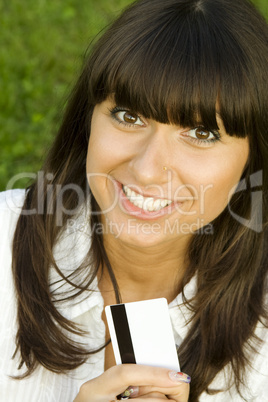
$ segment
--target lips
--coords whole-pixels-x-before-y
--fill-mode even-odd
[[[146,212],[157,212],[164,208],[165,208],[170,205],[174,201],[167,199],[162,199],[151,197],[145,197],[138,193],[132,190],[127,186],[123,184],[122,188],[124,193],[130,202],[135,206],[145,211]]]

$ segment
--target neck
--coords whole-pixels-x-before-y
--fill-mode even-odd
[[[189,238],[182,239],[180,243],[166,245],[161,247],[140,248],[122,243],[119,239],[115,239],[112,235],[107,235],[104,239],[104,245],[110,262],[117,281],[123,302],[152,299],[152,298],[165,297],[170,302],[181,292],[181,284],[187,263],[186,254]],[[115,301],[113,289],[107,269],[105,268],[99,283],[100,288],[104,296],[110,298],[109,303],[114,303]]]

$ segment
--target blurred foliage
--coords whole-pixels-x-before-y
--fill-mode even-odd
[[[0,190],[4,190],[9,182],[14,176],[24,172],[36,172],[41,166],[48,147],[57,129],[67,95],[79,72],[85,50],[95,35],[120,13],[120,10],[133,0],[29,0],[25,2],[20,0],[0,0],[0,42],[1,46],[0,61]],[[268,16],[268,5],[267,0],[254,0],[259,9]],[[28,180],[22,179],[16,182],[14,187],[25,187]]]
[[[0,0],[0,41],[1,45],[0,60],[0,190],[5,189],[8,182],[13,176],[23,172],[35,172],[40,168],[47,149],[57,129],[64,103],[69,91],[79,72],[85,51],[95,35],[109,23],[131,0],[29,0],[25,2],[20,0]],[[28,180],[19,180],[14,187],[24,187]]]

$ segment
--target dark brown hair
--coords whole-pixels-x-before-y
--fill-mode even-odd
[[[264,306],[265,281],[267,274],[267,254],[268,102],[268,26],[248,0],[140,0],[129,7],[97,42],[87,60],[69,101],[61,127],[43,168],[45,179],[50,172],[52,180],[46,180],[41,190],[36,182],[28,188],[24,207],[16,228],[13,245],[13,270],[18,299],[17,353],[21,354],[21,366],[26,365],[25,375],[31,374],[38,363],[55,372],[61,372],[75,368],[84,362],[92,351],[71,340],[70,333],[83,333],[77,326],[59,313],[53,302],[55,295],[50,293],[49,270],[53,266],[61,276],[63,282],[69,282],[72,292],[57,296],[63,299],[74,298],[83,292],[87,294],[99,269],[107,265],[119,302],[120,293],[103,245],[102,236],[93,230],[91,248],[82,265],[66,278],[58,267],[53,256],[53,248],[65,228],[68,216],[63,214],[62,226],[57,225],[55,214],[49,213],[57,205],[56,185],[67,186],[74,183],[81,188],[86,197],[89,192],[92,212],[99,209],[88,187],[86,175],[86,158],[91,116],[94,106],[113,93],[116,103],[163,123],[173,123],[187,127],[195,126],[197,117],[207,129],[217,129],[216,108],[217,102],[227,134],[239,137],[249,137],[250,157],[242,178],[248,189],[236,193],[222,214],[213,222],[214,234],[210,236],[197,232],[189,248],[190,263],[184,279],[184,284],[197,273],[197,293],[193,300],[185,300],[192,313],[190,330],[179,351],[182,369],[192,376],[190,401],[197,401],[200,394],[209,387],[216,374],[228,364],[233,368],[233,380],[238,388],[244,380],[245,369],[249,362],[246,353],[246,346],[253,337],[257,322],[266,319]],[[252,210],[252,192],[250,188],[253,174],[262,174],[262,183],[258,183],[262,204]],[[64,207],[69,210],[79,207],[76,191],[64,193]],[[24,214],[27,210],[36,208],[41,195],[44,202],[44,212],[31,215]],[[235,219],[230,211],[244,218],[245,225]],[[97,215],[91,215],[92,228],[98,220]]]

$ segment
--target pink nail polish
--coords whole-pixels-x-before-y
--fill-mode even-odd
[[[191,378],[190,376],[186,374],[181,372],[171,371],[168,373],[170,378],[173,382],[178,382],[189,383],[191,382]]]

